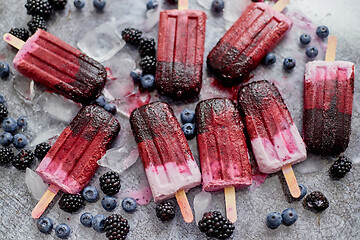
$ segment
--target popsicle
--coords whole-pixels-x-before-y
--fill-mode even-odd
[[[355,63],[344,61],[335,61],[336,43],[336,37],[330,36],[328,42],[328,47],[325,61],[313,61],[306,64],[304,83],[304,109],[303,128],[304,140],[307,147],[311,152],[316,153],[330,155],[336,155],[342,153],[347,147],[350,139],[352,110],[354,89],[354,73]]]
[[[191,223],[193,215],[186,199],[178,201],[180,196],[186,197],[185,192],[201,183],[201,175],[198,167],[194,159],[186,139],[172,110],[168,104],[161,102],[154,102],[135,109],[131,114],[130,121],[133,133],[138,146],[140,156],[144,165],[145,171],[153,196],[155,203],[176,196],[181,209],[185,200],[189,215],[191,212],[191,217],[184,220]],[[185,219],[183,211],[182,212]]]
[[[106,69],[98,62],[87,56],[77,49],[67,44],[53,35],[39,28],[36,33],[25,42],[9,34],[4,34],[4,40],[19,49],[19,50],[13,61],[14,68],[23,75],[43,85],[49,89],[68,98],[80,103],[88,103],[96,99],[105,84],[107,77]]]
[[[285,103],[275,85],[265,80],[253,82],[245,85],[240,88],[238,98],[239,108],[244,120],[245,126],[251,142],[252,150],[260,171],[264,173],[274,173],[282,169],[290,189],[291,194],[295,197],[300,195],[300,191],[296,182],[296,179],[290,164],[295,164],[306,160],[306,148],[297,128],[293,121]]]
[[[120,130],[120,125],[114,116],[101,107],[93,105],[89,105],[82,109],[68,126],[63,131],[57,140],[38,166],[36,171],[42,178],[46,182],[51,184],[47,192],[35,208],[32,214],[34,218],[40,217],[43,212],[56,194],[60,189],[64,192],[74,194],[78,193],[88,184],[98,167],[97,161],[105,154],[107,149],[115,138]]]
[[[218,42],[216,46],[212,49],[207,58],[207,65],[209,69],[223,85],[231,86],[240,83],[247,77],[250,72],[258,66],[266,55],[277,45],[290,29],[292,25],[292,21],[281,12],[290,0],[280,0],[272,7],[265,3],[252,3],[245,9],[240,17]]]
[[[235,188],[246,187],[252,185],[252,173],[246,140],[243,130],[244,128],[239,112],[232,100],[223,98],[215,98],[198,102],[196,109],[197,139],[199,155],[201,166],[203,190],[208,191],[216,191],[226,189],[235,195]],[[236,201],[229,205],[227,200],[227,216],[230,221],[236,222]],[[229,196],[226,194],[225,198],[228,200]]]

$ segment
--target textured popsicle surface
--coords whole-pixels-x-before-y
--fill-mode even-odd
[[[168,104],[161,102],[156,102],[139,107],[131,113],[130,120],[133,133],[139,149],[139,153],[143,163],[145,170],[155,202],[173,197],[176,192],[181,189],[187,190],[200,184],[201,180],[201,174],[189,148],[187,141],[173,112]]]
[[[243,131],[244,127],[241,121],[238,109],[230,99],[215,98],[199,102],[196,108],[197,134],[198,149],[201,166],[203,185],[204,191],[217,191],[231,186],[238,187],[244,187],[252,184],[252,173],[249,161],[248,149],[246,143],[246,139]]]
[[[72,121],[67,128],[65,128],[53,146],[41,162],[36,171],[47,183],[56,185],[60,187],[62,191],[73,194],[77,193],[83,189],[89,182],[96,171],[98,167],[97,161],[105,154],[108,147],[116,137],[120,129],[120,125],[113,115],[102,108],[94,105],[90,105],[83,108]]]
[[[213,72],[220,82],[225,85],[233,85],[241,82],[248,76],[249,72],[257,67],[265,56],[269,52],[280,42],[292,25],[292,21],[284,15],[276,11],[271,7],[265,3],[251,3],[244,11],[240,17],[218,42],[216,46],[212,49],[207,58],[207,65],[211,72]]]
[[[349,143],[351,130],[351,121],[353,101],[354,85],[354,63],[342,61],[330,62],[318,61],[314,61],[306,64],[304,84],[304,109],[303,128],[304,140],[307,146],[312,152],[317,153],[335,155],[345,151]]]
[[[18,52],[13,61],[15,69],[25,76],[32,79],[59,94],[78,102],[87,103],[95,99],[105,85],[107,75],[105,69],[101,64],[85,55],[75,48],[67,44],[58,38],[47,32],[39,29],[25,44]]]
[[[291,116],[278,90],[274,85],[264,79],[263,81],[258,81],[245,85],[240,89],[238,99],[240,111],[244,116],[245,126],[250,138],[253,152],[260,171],[266,173],[273,173],[278,171],[284,166],[290,164],[295,164],[306,159],[306,152],[305,145]]]

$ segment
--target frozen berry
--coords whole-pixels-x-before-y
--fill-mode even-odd
[[[282,221],[284,225],[289,226],[296,222],[298,218],[298,216],[296,210],[292,208],[288,208],[284,210],[281,215],[282,217]]]
[[[19,149],[23,148],[27,145],[28,141],[25,135],[21,134],[15,134],[13,138],[13,144],[15,148]]]
[[[319,26],[318,28],[317,26],[316,32],[317,36],[322,39],[327,37],[329,34],[329,29],[325,26]]]
[[[305,45],[310,43],[311,41],[311,36],[308,34],[302,34],[300,37],[300,42]]]
[[[156,206],[156,215],[159,219],[163,221],[167,221],[171,220],[175,217],[175,213],[174,206],[170,201],[166,201],[161,203]]]
[[[3,80],[4,79],[8,77],[10,73],[10,69],[8,63],[4,62],[0,62],[0,76]]]
[[[128,197],[126,198],[124,198],[122,202],[122,209],[123,207],[124,211],[129,212],[131,213],[135,211],[137,207],[137,203],[135,199]]]
[[[66,224],[64,223],[60,223],[62,224],[57,225],[55,229],[55,232],[56,236],[62,239],[65,239],[69,237],[71,231],[70,227]]]
[[[350,171],[352,167],[352,163],[351,162],[347,157],[343,156],[342,155],[339,159],[334,162],[330,169],[330,173],[331,177],[335,180],[338,180],[342,178]]]
[[[80,218],[80,221],[83,226],[87,227],[91,227],[92,225],[93,217],[91,213],[87,212],[86,212],[82,214]]]
[[[42,160],[50,149],[51,149],[51,147],[48,143],[42,142],[44,143],[41,143],[37,145],[36,144],[35,152],[35,156],[40,160]]]
[[[37,224],[37,228],[38,228],[40,232],[47,234],[49,234],[51,231],[53,227],[53,223],[51,219],[47,217],[43,217],[39,219],[38,218]]]
[[[318,191],[315,191],[311,193],[304,199],[304,205],[311,210],[316,211],[314,212],[319,212],[323,211],[329,207],[329,202],[328,200],[323,193],[322,193]]]

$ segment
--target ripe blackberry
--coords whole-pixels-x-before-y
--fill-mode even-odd
[[[105,221],[105,227],[106,237],[110,240],[122,240],[126,239],[127,234],[129,233],[130,227],[127,220],[128,219],[124,219],[120,214],[113,214],[109,216],[108,216]]]
[[[0,104],[0,122],[2,122],[2,120],[8,116],[8,112],[7,108],[4,104]]]
[[[140,46],[139,50],[140,54],[141,57],[150,56],[156,56],[155,44],[155,40],[152,38],[144,38],[146,37],[142,38],[140,42]]]
[[[125,28],[122,32],[122,37],[126,42],[136,46],[138,46],[140,42],[141,38],[142,32],[134,28]]]
[[[26,2],[25,7],[27,10],[27,14],[35,16],[35,15],[39,15],[43,17],[44,19],[48,19],[50,16],[52,11],[52,7],[51,6],[47,0],[27,0],[27,4]]]
[[[216,211],[212,212],[208,212],[204,213],[203,217],[199,222],[198,226],[201,232],[203,232],[209,237],[214,237],[218,239],[225,239],[229,238],[232,234],[235,228],[235,226],[228,220],[223,217],[220,212]]]
[[[38,28],[45,30],[47,29],[46,27],[46,23],[44,19],[40,16],[36,15],[37,16],[33,16],[31,21],[28,22],[29,31],[33,34],[37,31]]]
[[[338,180],[342,178],[350,171],[352,167],[352,163],[351,162],[347,157],[343,156],[342,155],[339,159],[334,162],[330,169],[330,174],[333,179]]]
[[[40,160],[42,160],[50,149],[51,147],[48,143],[42,142],[44,143],[41,143],[37,145],[36,144],[35,152],[35,156]]]
[[[139,64],[143,71],[143,75],[150,74],[155,75],[156,67],[156,58],[152,56],[145,56],[140,62]]]
[[[85,203],[84,200],[83,196],[80,194],[70,194],[66,193],[64,194],[63,194],[59,202],[59,207],[66,212],[71,213],[75,212],[84,206]]]
[[[25,41],[29,38],[29,31],[27,29],[23,28],[11,28],[11,31],[10,29],[9,33],[22,40]]]
[[[67,3],[67,0],[49,0],[50,5],[55,9],[64,9]]]
[[[19,154],[14,157],[12,161],[13,166],[20,170],[24,170],[31,165],[35,158],[33,152],[30,150],[21,150]]]
[[[175,216],[175,214],[174,205],[169,201],[165,202],[163,202],[156,206],[156,215],[159,219],[163,221],[167,221],[172,220]]]
[[[304,202],[305,207],[306,207],[316,212],[320,212],[325,210],[325,209],[329,207],[329,202],[326,197],[322,193],[318,191],[315,191],[311,193],[305,198]]]
[[[0,165],[5,165],[11,162],[14,156],[14,154],[11,148],[9,147],[5,147],[7,148],[1,148],[0,151]]]
[[[112,196],[118,193],[120,189],[121,185],[120,183],[120,179],[119,174],[113,171],[109,171],[100,177],[100,187],[101,189],[106,195],[111,196]]]

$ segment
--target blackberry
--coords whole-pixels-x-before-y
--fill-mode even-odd
[[[108,216],[105,221],[105,227],[106,237],[111,240],[122,240],[126,239],[127,234],[129,233],[130,227],[128,223],[127,219],[123,218],[120,214],[113,214],[109,216]]]
[[[1,124],[2,120],[8,116],[8,112],[7,108],[4,104],[0,104],[0,122]]]
[[[100,177],[100,187],[101,189],[106,195],[111,196],[112,196],[118,193],[120,189],[121,185],[120,183],[120,179],[119,174],[113,171],[109,171]]]
[[[140,62],[139,64],[143,71],[143,75],[150,74],[155,75],[156,67],[156,58],[152,56],[145,56]]]
[[[333,179],[338,180],[342,178],[350,171],[352,167],[352,163],[351,162],[347,157],[343,156],[342,155],[339,159],[334,162],[330,169],[330,174]]]
[[[122,37],[126,42],[136,46],[138,46],[141,40],[141,38],[142,32],[134,28],[125,28],[122,32]]]
[[[315,191],[311,193],[305,198],[304,202],[305,207],[306,207],[316,212],[320,212],[325,210],[325,209],[329,207],[329,202],[326,197],[322,193],[318,191]]]
[[[31,165],[35,158],[33,152],[30,150],[21,150],[19,154],[14,157],[12,161],[13,166],[20,170],[24,170]]]
[[[42,160],[50,149],[51,147],[48,143],[42,142],[44,143],[41,143],[37,145],[36,144],[35,152],[35,156],[40,160]]]
[[[203,217],[199,222],[198,226],[201,232],[203,232],[209,237],[214,237],[218,239],[226,239],[230,237],[234,231],[235,227],[231,222],[223,217],[220,212],[216,211],[212,212],[208,212],[204,213]]]
[[[64,194],[63,194],[59,202],[59,207],[66,212],[71,213],[75,212],[84,206],[85,203],[84,200],[83,196],[80,194],[70,194],[66,193]]]
[[[167,221],[172,220],[175,216],[175,214],[174,205],[169,201],[165,202],[163,202],[156,206],[156,215],[159,219],[163,221]]]
[[[52,11],[52,7],[51,6],[47,0],[27,0],[27,4],[26,2],[25,7],[27,10],[27,14],[34,16],[37,15],[41,16],[45,19],[48,19],[50,16]]]
[[[38,28],[45,30],[47,29],[46,27],[46,23],[43,17],[36,15],[37,16],[33,16],[31,22],[30,20],[27,24],[29,28],[29,30],[33,35],[36,32]]]
[[[29,38],[29,31],[27,29],[23,28],[11,28],[11,31],[10,29],[9,33],[22,40],[25,41]]]
[[[49,0],[50,5],[55,9],[64,9],[67,3],[67,0]]]
[[[14,156],[14,154],[11,148],[7,147],[5,148],[1,148],[0,151],[0,165],[5,165],[11,162]]]
[[[140,42],[140,46],[139,50],[140,54],[141,57],[150,56],[156,56],[155,44],[155,40],[152,38],[142,38]]]

